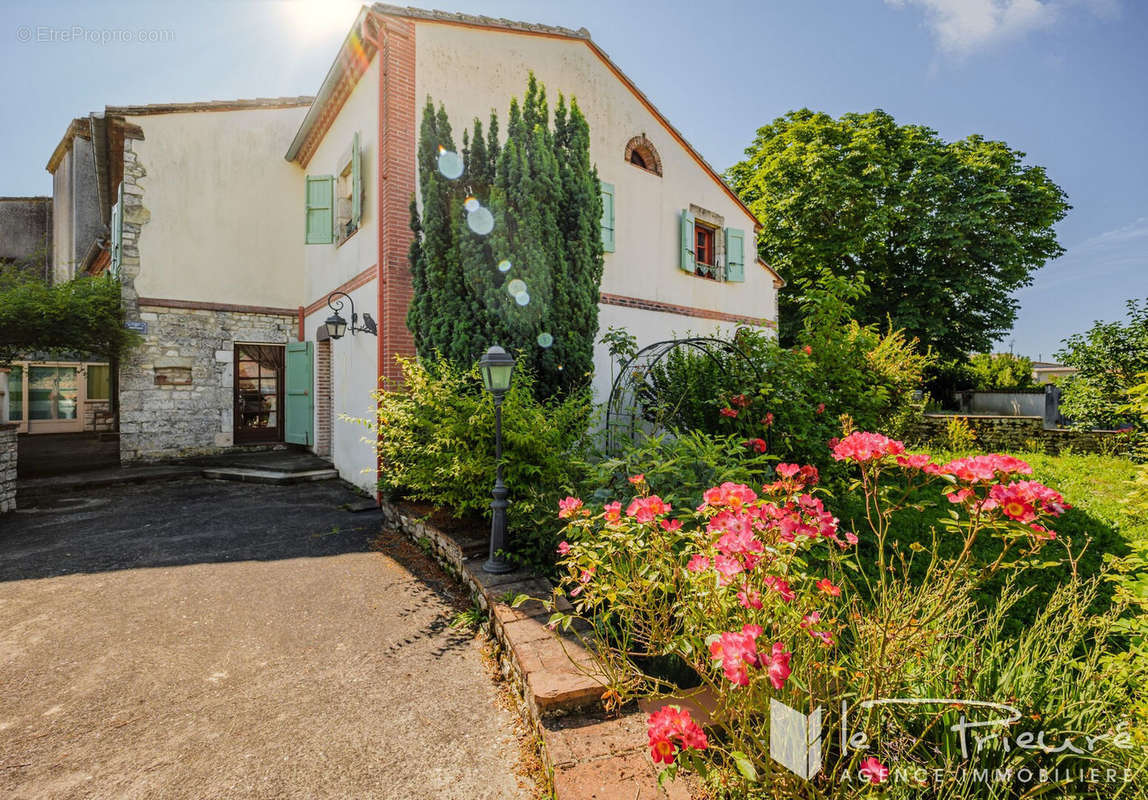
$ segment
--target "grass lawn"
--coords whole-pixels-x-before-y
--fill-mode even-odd
[[[1134,480],[1142,468],[1123,458],[1098,455],[1058,455],[1019,452],[1012,454],[1033,465],[1033,478],[1061,492],[1073,507],[1053,524],[1059,539],[1044,549],[1042,560],[1066,560],[1068,544],[1075,557],[1088,545],[1077,566],[1082,577],[1098,574],[1106,564],[1128,570],[1108,583],[1099,602],[1109,604],[1118,591],[1148,599],[1148,491],[1136,496]],[[918,492],[914,500],[931,503],[924,513],[904,512],[896,519],[889,538],[905,546],[915,541],[930,546],[937,521],[948,514],[949,505],[939,493],[939,485],[933,484]],[[1015,608],[1015,622],[1018,627],[1028,622],[1059,583],[1071,573],[1068,563],[1059,566],[1026,570],[1016,577],[1018,586],[1030,592]],[[859,497],[841,496],[835,506],[844,523],[866,531],[862,505]],[[1000,550],[988,539],[978,543],[977,556],[990,562]],[[956,556],[954,544],[938,525],[938,548],[945,556]],[[986,600],[998,594],[1002,581],[986,586]],[[944,462],[956,454],[933,453],[935,460]]]

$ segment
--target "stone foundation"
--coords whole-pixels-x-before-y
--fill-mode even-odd
[[[0,423],[0,513],[16,511],[17,451],[17,425],[13,423]]]
[[[121,462],[127,463],[223,452],[233,446],[234,380],[234,343],[286,344],[294,338],[297,321],[291,316],[248,312],[156,307],[139,304],[138,318],[149,326],[142,344],[129,352],[120,367],[120,434]]]
[[[1054,455],[1068,449],[1078,452],[1095,453],[1113,452],[1119,449],[1118,434],[1112,431],[1057,429],[1045,429],[1042,416],[1007,416],[926,414],[908,438],[922,443],[944,441],[947,425],[954,416],[959,416],[967,421],[976,438],[978,449],[988,452],[1045,451]]]

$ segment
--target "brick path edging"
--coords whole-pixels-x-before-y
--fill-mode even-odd
[[[574,637],[557,635],[545,626],[550,613],[535,599],[513,608],[503,601],[524,593],[532,598],[550,597],[553,589],[547,580],[519,571],[491,576],[480,568],[487,555],[487,540],[459,540],[384,500],[380,505],[386,522],[419,543],[429,547],[443,566],[468,585],[481,607],[489,614],[490,629],[499,645],[501,670],[514,688],[523,715],[542,742],[543,761],[552,774],[554,800],[689,800],[690,794],[682,782],[667,784],[665,789],[658,788],[657,773],[647,753],[645,715],[637,712],[608,720],[597,713],[605,686],[594,674],[593,658]]]

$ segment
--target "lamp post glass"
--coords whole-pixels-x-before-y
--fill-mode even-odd
[[[346,327],[346,320],[337,313],[335,313],[326,320],[325,324],[329,337],[336,340],[340,338],[344,335]]]
[[[492,494],[492,517],[489,556],[482,569],[489,573],[504,573],[512,570],[512,566],[498,554],[504,548],[506,529],[506,514],[508,490],[503,481],[502,458],[501,408],[504,395],[509,388],[515,360],[499,346],[491,346],[479,361],[485,387],[492,395],[495,414],[496,479]]]

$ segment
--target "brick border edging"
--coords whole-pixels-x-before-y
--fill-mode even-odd
[[[657,786],[657,773],[645,748],[646,725],[643,713],[637,712],[606,720],[586,713],[600,706],[603,683],[593,676],[593,657],[574,639],[551,631],[545,626],[550,613],[535,599],[513,608],[501,601],[509,595],[526,594],[533,598],[550,595],[553,587],[547,580],[519,571],[494,576],[481,570],[488,549],[486,540],[459,540],[384,500],[379,505],[385,521],[418,543],[426,542],[444,568],[463,581],[489,616],[489,628],[498,645],[501,672],[512,683],[521,713],[542,744],[543,763],[552,775],[554,800],[690,800],[683,783],[669,783],[665,791]]]

